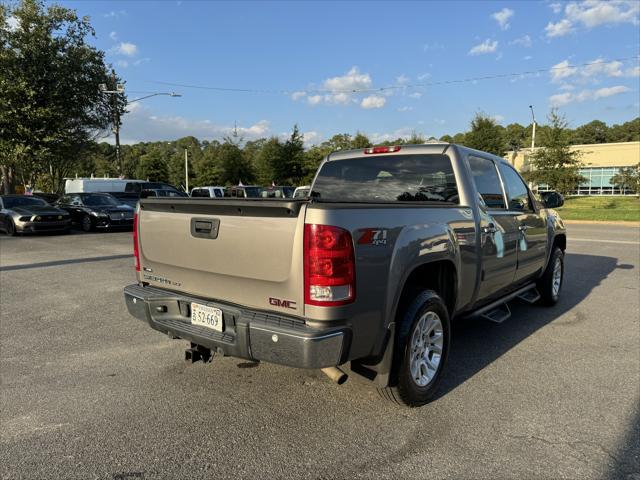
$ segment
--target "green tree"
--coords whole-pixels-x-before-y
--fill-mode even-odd
[[[610,183],[624,191],[625,190],[630,190],[636,194],[640,193],[640,162],[635,166],[625,167],[620,169],[619,172],[610,179]]]
[[[621,142],[640,141],[640,117],[636,118],[620,125],[614,125],[610,128],[609,135],[609,142]]]
[[[257,180],[262,185],[268,185],[279,180],[278,173],[286,170],[286,166],[283,165],[283,146],[279,139],[274,136],[269,139],[265,142],[257,156],[256,165]]]
[[[455,143],[454,138],[450,135],[447,134],[440,137],[440,141],[450,143]]]
[[[137,178],[157,182],[164,182],[168,181],[169,172],[166,160],[159,151],[153,149],[152,151],[142,156],[137,167],[136,174]]]
[[[0,116],[0,169],[2,173],[4,191],[11,191],[16,180],[33,184],[36,178],[48,177],[52,189],[61,190],[64,177],[70,175],[78,160],[83,156],[95,137],[109,128],[114,118],[114,108],[121,113],[125,111],[126,99],[124,95],[111,96],[101,93],[99,84],[111,84],[112,79],[104,60],[104,53],[87,43],[87,37],[93,36],[94,32],[87,17],[79,19],[75,11],[56,5],[46,7],[41,0],[23,0],[14,6],[0,4]]]
[[[521,125],[517,123],[514,123],[507,125],[504,131],[504,142],[507,148],[512,151],[516,152],[522,149],[526,145],[527,139],[531,140],[527,135],[526,128]]]
[[[465,134],[464,143],[468,147],[494,154],[499,156],[503,156],[505,152],[505,146],[503,134],[503,127],[499,126],[494,119],[482,113],[477,113],[471,123],[471,130]]]
[[[274,171],[276,183],[287,185],[298,185],[303,177],[304,163],[304,139],[297,125],[294,125],[291,135],[282,146],[282,161]]]
[[[219,156],[220,142],[214,140],[211,142],[207,142],[203,149],[201,158],[193,162],[195,177],[195,181],[197,186],[220,185],[222,182],[222,168],[220,164]]]
[[[364,134],[358,131],[353,138],[351,142],[350,148],[356,149],[361,148],[367,148],[372,146],[372,144],[368,137]]]
[[[462,145],[466,145],[466,134],[464,133],[456,133],[453,137],[453,143]]]
[[[593,144],[606,143],[610,135],[609,128],[603,121],[595,120],[591,122],[581,126],[574,130],[571,135],[571,144]]]
[[[570,135],[565,118],[554,109],[549,115],[549,128],[543,131],[542,139],[545,146],[538,149],[531,155],[530,160],[531,169],[523,174],[528,181],[538,184],[547,184],[550,188],[563,194],[567,194],[575,190],[579,184],[586,179],[579,174],[579,170],[582,165],[581,158],[581,152],[570,149]]]
[[[253,182],[255,178],[254,173],[249,162],[244,157],[240,148],[228,138],[225,138],[225,142],[220,146],[218,158],[220,163],[221,171],[220,181],[225,185],[236,185],[240,183],[247,184]]]

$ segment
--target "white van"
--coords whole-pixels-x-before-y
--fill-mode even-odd
[[[198,187],[191,190],[190,197],[199,197],[220,198],[224,197],[225,187],[219,186],[206,186],[202,187]]]
[[[80,193],[107,193],[136,191],[136,189],[130,187],[137,183],[147,183],[143,180],[141,180],[110,178],[75,178],[71,179],[66,179],[65,186],[65,194]]]

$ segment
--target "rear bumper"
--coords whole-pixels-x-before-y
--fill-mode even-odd
[[[185,339],[216,351],[221,349],[225,355],[286,365],[301,368],[320,368],[339,365],[346,360],[351,331],[347,326],[334,326],[322,329],[310,328],[303,320],[224,304],[135,284],[126,287],[124,293],[126,304],[130,314],[146,322],[155,330]],[[223,311],[224,331],[218,332],[208,328],[191,324],[191,301],[219,308]]]

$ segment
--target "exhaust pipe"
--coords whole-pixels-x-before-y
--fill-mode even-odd
[[[321,371],[328,376],[331,380],[339,385],[343,384],[348,380],[348,375],[337,367],[329,367],[325,368],[322,368]]]

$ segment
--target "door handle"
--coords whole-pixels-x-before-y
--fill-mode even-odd
[[[191,235],[199,238],[216,239],[218,235],[220,224],[220,220],[213,218],[192,218],[190,223],[190,227]]]
[[[522,224],[520,226],[519,224],[518,230],[523,232],[532,227],[530,225]]]
[[[483,227],[482,228],[482,232],[485,234],[493,234],[497,232],[497,229],[493,223],[489,223],[487,226]]]

